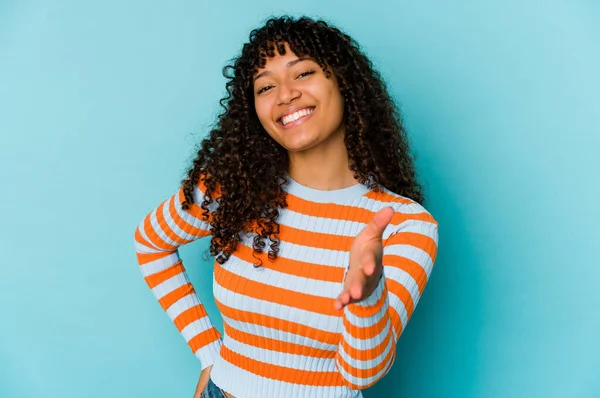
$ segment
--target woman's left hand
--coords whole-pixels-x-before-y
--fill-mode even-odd
[[[377,212],[370,223],[357,235],[352,244],[350,251],[350,265],[344,281],[344,286],[342,291],[335,301],[334,306],[335,310],[340,310],[346,305],[364,300],[373,292],[377,285],[383,271],[382,259],[383,255],[382,238],[383,232],[390,222],[394,213],[393,208],[388,206]]]

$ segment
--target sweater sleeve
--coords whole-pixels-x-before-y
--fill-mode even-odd
[[[203,237],[210,235],[210,224],[202,219],[203,210],[200,206],[204,197],[204,186],[200,183],[194,188],[194,204],[186,211],[181,208],[181,204],[185,199],[182,187],[171,197],[166,200],[144,217],[135,230],[134,242],[138,263],[144,279],[161,306],[166,312],[201,363],[202,370],[214,363],[214,359],[218,356],[221,344],[220,333],[212,324],[190,281],[178,252],[178,247]]]
[[[360,302],[347,305],[344,309],[342,335],[336,356],[336,361],[339,372],[352,389],[364,389],[374,384],[388,372],[394,362],[396,353],[396,343],[407,324],[422,294],[428,280],[436,258],[438,242],[438,224],[428,212],[418,203],[400,206],[401,212],[397,212],[388,228],[392,228],[392,232],[383,243],[383,273],[378,285],[369,297]]]

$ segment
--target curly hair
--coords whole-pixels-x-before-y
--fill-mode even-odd
[[[422,188],[418,182],[407,136],[398,111],[379,73],[352,38],[327,22],[306,17],[296,18],[285,16],[269,19],[262,28],[251,30],[248,43],[244,44],[240,55],[223,68],[227,94],[219,101],[223,111],[219,114],[217,123],[200,145],[196,157],[182,182],[185,199],[181,206],[186,211],[194,202],[193,192],[200,180],[206,189],[204,199],[200,205],[205,222],[210,219],[212,235],[209,251],[220,264],[224,263],[236,249],[243,231],[254,231],[253,254],[263,253],[266,238],[271,242],[267,258],[274,261],[279,251],[279,225],[276,221],[280,209],[286,207],[285,177],[289,167],[287,151],[268,135],[261,124],[254,108],[253,77],[277,51],[282,56],[285,52],[285,43],[297,57],[310,56],[318,63],[329,79],[335,73],[344,103],[345,144],[349,157],[349,167],[356,179],[378,193],[380,184],[391,191],[423,204],[424,199]],[[218,204],[215,211],[209,211],[209,207],[215,200]]]

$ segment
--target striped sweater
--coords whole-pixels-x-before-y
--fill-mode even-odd
[[[288,207],[280,210],[279,254],[275,261],[268,260],[266,252],[261,254],[263,267],[253,267],[252,233],[246,233],[237,249],[223,266],[214,261],[213,290],[216,304],[222,316],[224,328],[223,335],[214,327],[188,278],[177,247],[210,235],[210,224],[202,220],[203,183],[199,183],[194,190],[195,204],[187,211],[180,209],[184,196],[181,188],[147,215],[136,228],[134,239],[140,271],[153,294],[183,336],[201,364],[202,369],[212,365],[211,378],[215,384],[237,398],[276,397],[362,397],[361,390],[373,385],[387,373],[395,360],[397,342],[416,306],[428,280],[436,257],[438,238],[438,223],[422,205],[383,188],[379,193],[362,184],[327,192],[306,187],[289,178],[286,190]],[[334,301],[341,291],[349,260],[349,249],[354,238],[370,221],[376,212],[386,206],[393,206],[395,214],[383,234],[383,275],[374,291],[363,301],[351,304],[338,311],[334,309]]]

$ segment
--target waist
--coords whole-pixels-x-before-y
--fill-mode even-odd
[[[231,351],[223,344],[220,355],[216,360],[211,371],[211,378],[216,385],[231,396],[227,398],[283,397],[338,398],[362,398],[361,390],[354,390],[345,385],[338,372],[333,358],[321,358],[318,368],[308,368],[302,364],[315,364],[315,358],[297,356],[296,363],[300,366],[295,368],[276,364],[278,352],[272,352],[273,356],[269,362],[263,362]]]

